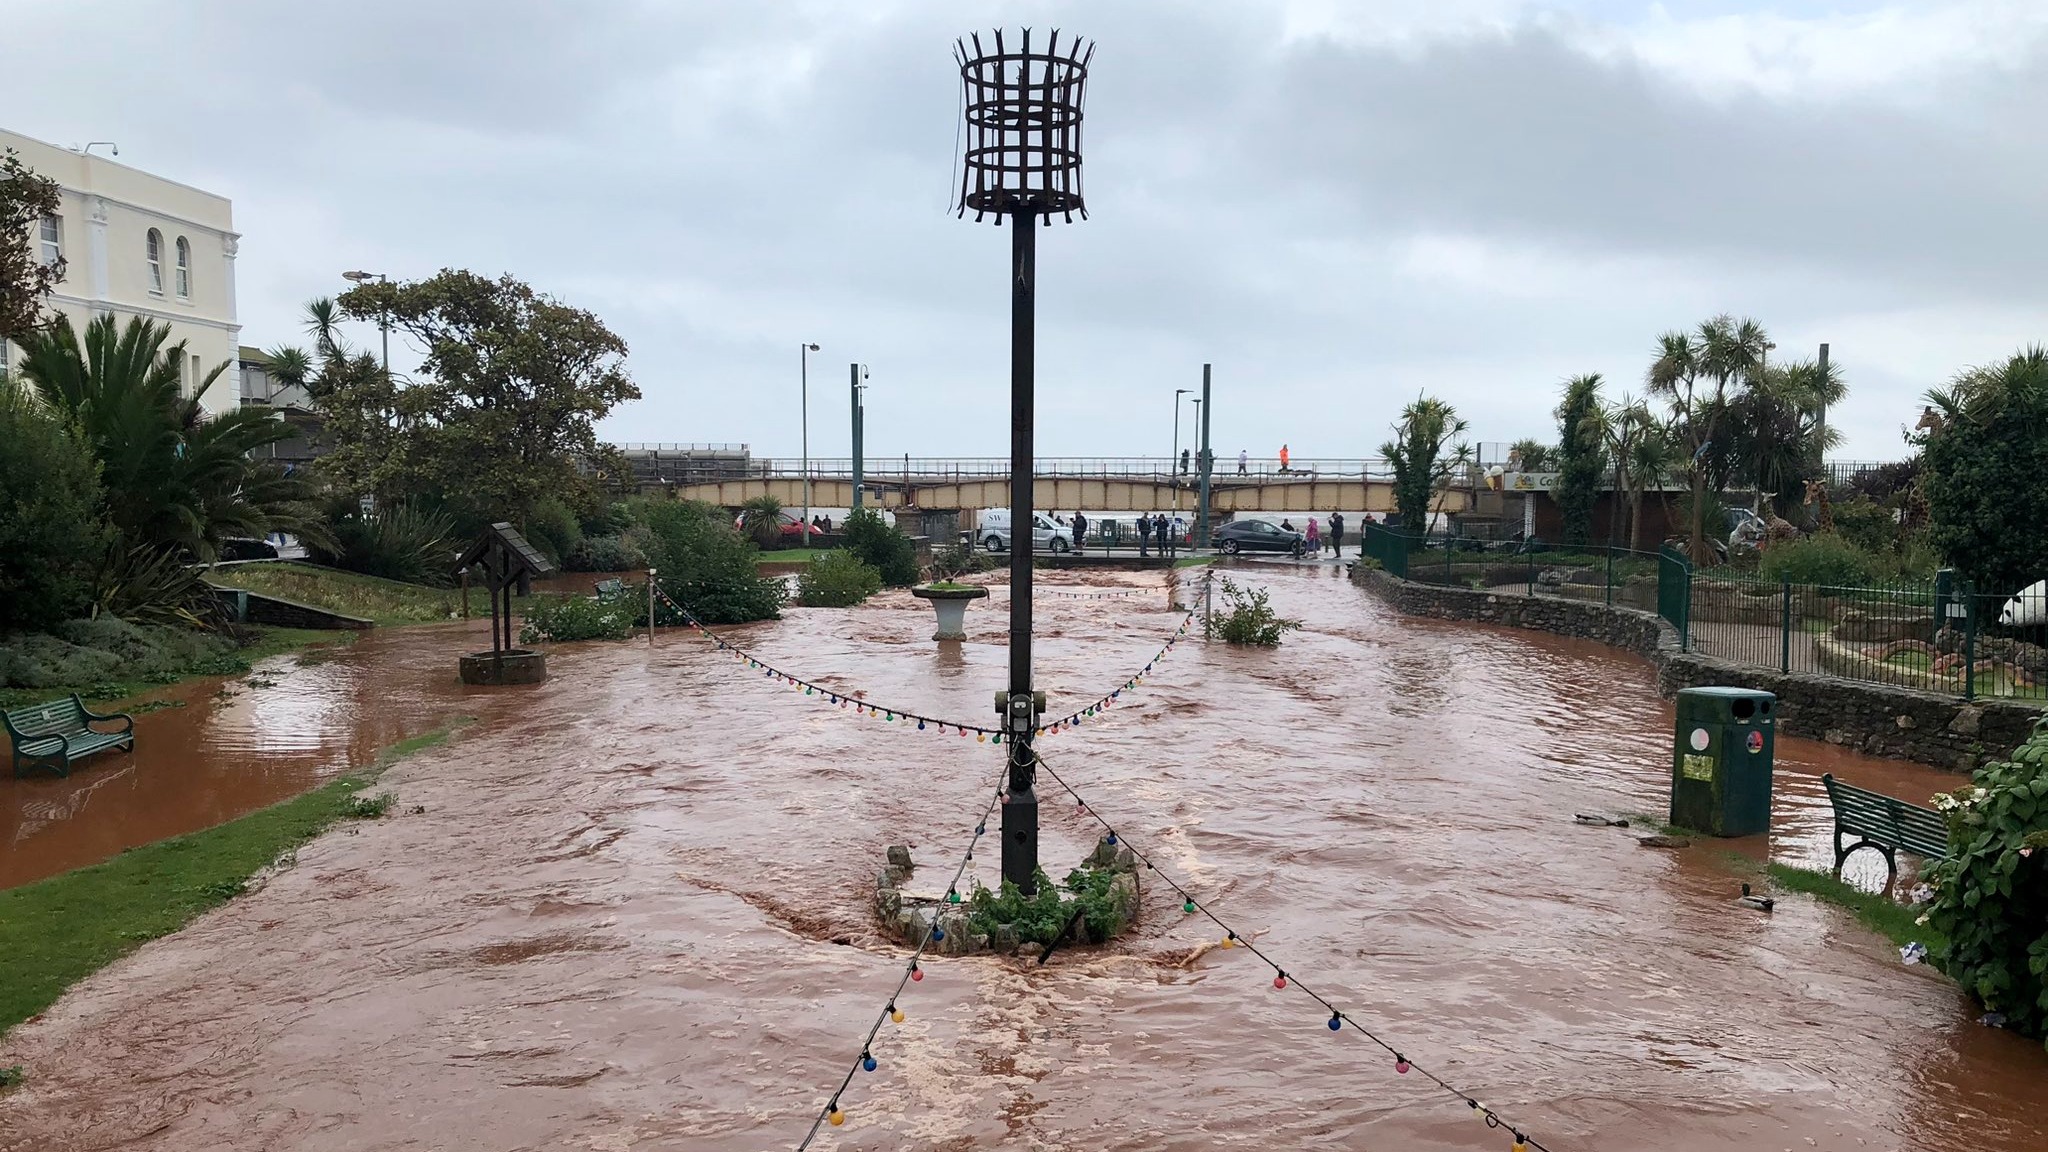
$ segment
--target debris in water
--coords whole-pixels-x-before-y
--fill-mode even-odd
[[[1903,964],[1916,965],[1920,963],[1926,958],[1928,951],[1924,944],[1914,941],[1900,948],[1900,953]]]
[[[2003,1013],[1994,1011],[1987,1013],[1979,1019],[1979,1023],[1988,1027],[2001,1028],[2005,1026],[2007,1019]]]
[[[1691,846],[1692,840],[1687,836],[1659,835],[1640,837],[1637,842],[1641,846],[1657,848],[1679,849]]]
[[[1577,813],[1574,820],[1581,824],[1594,826],[1629,827],[1629,822],[1625,819],[1619,819],[1581,813]]]
[[[1925,883],[1919,883],[1909,893],[1909,902],[1914,905],[1929,903],[1935,896],[1935,890],[1929,885]]]

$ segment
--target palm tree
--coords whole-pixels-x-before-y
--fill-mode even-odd
[[[1643,400],[1623,395],[1616,404],[1599,406],[1584,419],[1592,435],[1597,437],[1614,472],[1614,489],[1626,504],[1629,548],[1640,549],[1641,507],[1646,491],[1653,482],[1660,485],[1672,462],[1672,436]],[[1617,503],[1615,514],[1620,515],[1621,505]],[[1610,527],[1610,538],[1619,534]]]
[[[1463,442],[1452,444],[1467,431],[1467,422],[1457,416],[1452,406],[1442,400],[1422,395],[1404,408],[1400,421],[1393,427],[1397,438],[1382,445],[1379,453],[1388,460],[1394,473],[1394,498],[1404,532],[1427,534],[1431,514],[1429,506],[1432,497],[1444,488],[1455,468],[1471,463],[1471,447]]]
[[[741,507],[741,528],[760,548],[767,550],[775,548],[780,543],[782,506],[777,498],[771,495],[765,495],[746,500]]]
[[[1731,404],[1730,440],[1738,477],[1755,485],[1760,503],[1767,498],[1781,517],[1789,510],[1793,495],[1804,480],[1820,474],[1825,452],[1840,443],[1839,431],[1821,426],[1821,412],[1840,403],[1847,392],[1836,364],[1824,368],[1810,360],[1768,367],[1759,373],[1745,393]]]
[[[1683,464],[1690,480],[1688,547],[1694,557],[1708,556],[1706,514],[1708,490],[1724,488],[1734,457],[1724,434],[1731,402],[1758,376],[1771,343],[1763,327],[1752,319],[1737,320],[1724,314],[1702,322],[1694,332],[1670,331],[1661,335],[1645,379],[1652,393],[1667,399],[1671,413],[1671,425],[1685,454]]]
[[[142,549],[201,560],[213,559],[222,540],[287,531],[315,541],[325,538],[325,525],[311,506],[305,484],[250,456],[251,451],[291,436],[293,430],[265,408],[242,408],[209,418],[200,401],[226,370],[225,362],[209,372],[188,397],[181,392],[180,367],[188,355],[183,341],[166,346],[170,327],[136,318],[120,329],[109,315],[90,321],[82,342],[66,318],[24,340],[21,373],[42,399],[77,425],[101,466],[110,517],[128,550]]]

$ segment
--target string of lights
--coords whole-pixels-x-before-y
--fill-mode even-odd
[[[944,931],[935,912],[926,925],[926,931],[909,957],[898,983],[862,1041],[860,1053],[851,1063],[839,1086],[833,1090],[796,1151],[801,1152],[808,1148],[824,1125],[841,1126],[846,1119],[840,1100],[859,1072],[875,1072],[879,1063],[873,1054],[873,1044],[884,1022],[902,1023],[906,1015],[897,1003],[909,985],[924,978],[918,962],[930,944],[944,941]],[[987,832],[989,817],[1003,800],[1000,784],[1008,769],[1006,764],[990,788],[991,797],[977,817],[965,851],[948,885],[945,901],[955,906],[961,903],[959,886],[968,864],[974,859],[974,847]]]
[[[1458,1099],[1490,1129],[1504,1129],[1512,1135],[1511,1152],[1552,1152],[1548,1147],[1481,1101],[1409,1058],[1403,1051],[1313,989],[1254,944],[1251,938],[1240,934],[1172,876],[1158,868],[1146,853],[1122,834],[1045,761],[1035,748],[1032,753],[1037,766],[1075,801],[1076,811],[1102,825],[1108,845],[1128,847],[1135,859],[1182,898],[1183,913],[1202,915],[1224,932],[1223,948],[1244,948],[1274,971],[1273,987],[1281,990],[1292,988],[1307,995],[1328,1012],[1327,1027],[1335,1032],[1347,1025],[1393,1058],[1396,1075],[1417,1075]]]
[[[828,704],[854,709],[857,715],[882,718],[886,723],[914,724],[916,730],[941,734],[973,735],[977,742],[1003,743],[1003,729],[959,722],[877,704],[866,698],[841,692],[780,669],[716,635],[656,585],[656,594],[699,635],[765,677],[808,696],[824,696]],[[1061,735],[1106,710],[1119,700],[1123,692],[1135,689],[1188,633],[1194,614],[1190,609],[1162,648],[1122,685],[1080,709],[1049,722],[1041,721],[1036,733],[1048,735]]]

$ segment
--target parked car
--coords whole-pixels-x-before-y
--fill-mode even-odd
[[[1263,520],[1246,520],[1227,523],[1213,533],[1216,548],[1225,555],[1233,555],[1243,552],[1278,552],[1301,556],[1306,552],[1306,538],[1301,532],[1284,530],[1277,526]]]
[[[1014,532],[1009,509],[988,509],[981,513],[976,539],[990,552],[1007,551]],[[1064,553],[1073,549],[1073,541],[1071,529],[1054,521],[1045,513],[1033,513],[1033,550]]]
[[[803,536],[802,517],[797,513],[786,510],[778,513],[779,534],[784,541],[798,540]],[[735,517],[733,524],[735,530],[744,531],[744,514]],[[823,530],[813,529],[813,533]]]

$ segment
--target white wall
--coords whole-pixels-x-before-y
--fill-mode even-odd
[[[0,148],[12,148],[35,171],[58,182],[63,193],[59,219],[66,274],[48,303],[81,330],[96,313],[112,313],[122,324],[135,315],[171,325],[170,343],[186,343],[183,376],[188,393],[213,368],[224,363],[230,366],[201,399],[207,411],[220,413],[238,406],[237,353],[239,342],[234,276],[239,236],[233,231],[231,203],[225,198],[131,168],[103,155],[86,156],[0,129]],[[160,235],[160,283],[152,281],[147,251],[150,230]],[[185,292],[178,291],[177,246],[182,236],[189,250]]]

